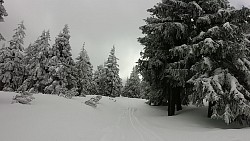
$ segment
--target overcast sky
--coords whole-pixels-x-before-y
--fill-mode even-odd
[[[73,58],[77,57],[82,47],[82,45],[85,41],[85,48],[87,51],[91,62],[95,70],[97,65],[103,64],[106,61],[113,44],[116,48],[116,55],[119,59],[118,63],[120,66],[120,77],[125,80],[129,75],[133,67],[140,56],[139,54],[143,47],[137,42],[137,38],[143,36],[138,28],[144,24],[143,18],[144,19],[150,15],[145,11],[152,7],[161,0],[85,0],[5,0],[4,5],[9,15],[10,16],[5,17],[5,22],[0,24],[0,31],[7,40],[10,40],[14,29],[16,28],[18,23],[23,20],[27,30],[26,29],[25,48],[30,43],[34,42],[41,34],[43,30],[50,30],[51,36],[51,45],[53,45],[55,38],[63,28],[65,24],[69,24],[71,38],[70,42],[72,49]],[[244,5],[250,7],[250,0],[230,0],[232,4],[237,7]]]

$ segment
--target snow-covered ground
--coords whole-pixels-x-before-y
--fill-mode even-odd
[[[76,97],[72,99],[67,99],[53,95],[46,95],[38,94],[33,96],[37,99],[31,102],[31,105],[11,104],[14,93],[0,92],[0,141],[209,141],[213,140],[224,141],[246,141],[250,139],[250,128],[246,128],[239,129],[234,125],[226,126],[222,120],[211,120],[206,117],[206,108],[187,107],[175,116],[168,117],[166,107],[152,107],[145,104],[145,100],[139,99],[132,99],[120,97],[113,100],[103,96],[96,109],[84,104],[84,102],[94,96],[88,96],[84,98]]]

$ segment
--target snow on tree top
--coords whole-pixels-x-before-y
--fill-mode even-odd
[[[206,38],[204,41],[204,43],[207,47],[214,48],[215,46],[214,45],[216,44],[215,41],[214,41],[210,38]]]
[[[190,2],[191,5],[192,3],[193,7],[194,5],[196,9],[200,11],[203,11],[202,7],[199,6],[201,5],[199,5],[194,1]]]
[[[185,28],[184,24],[178,22],[174,22],[174,24],[183,32],[181,33],[185,33]]]
[[[212,35],[217,33],[219,31],[219,27],[217,26],[215,26],[213,27],[209,29],[208,29],[207,33]]]
[[[228,30],[233,30],[229,22],[225,22],[227,23],[223,24],[223,27]]]
[[[209,70],[212,70],[212,63],[209,57],[204,57],[203,60],[204,58],[204,62],[209,68]]]
[[[200,17],[198,18],[196,22],[198,23],[202,23],[211,24],[211,21],[208,15],[204,15],[206,16]]]
[[[235,11],[235,9],[226,9],[222,8],[220,9],[219,9],[217,13],[221,16],[225,15],[230,16],[230,13],[233,11]]]

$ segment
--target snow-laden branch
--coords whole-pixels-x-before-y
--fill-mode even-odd
[[[206,101],[216,103],[213,107],[213,113],[212,118],[220,118],[224,119],[227,124],[228,124],[234,121],[238,118],[242,116],[246,116],[247,119],[250,119],[250,112],[249,114],[250,108],[249,100],[250,93],[246,90],[244,86],[240,84],[236,77],[235,77],[226,69],[224,70],[220,68],[218,68],[213,71],[213,75],[209,77],[205,77],[208,75],[201,75],[195,79],[194,77],[187,82],[189,82],[194,84],[195,86],[195,90],[199,93],[195,93],[196,97],[194,103],[201,106],[203,101],[200,99],[205,99]]]

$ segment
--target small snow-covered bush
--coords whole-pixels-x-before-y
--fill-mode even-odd
[[[98,102],[99,102],[102,97],[103,96],[99,95],[95,97],[90,98],[94,100],[93,101],[97,103]]]
[[[97,95],[99,96],[93,97],[90,99],[86,101],[85,100],[85,104],[90,106],[93,107],[97,107],[98,102],[99,102],[102,97],[103,96]]]
[[[26,104],[30,104],[30,102],[34,99],[36,99],[32,96],[34,95],[30,93],[25,91],[25,92],[20,93],[13,97],[13,99],[12,103],[17,103]]]
[[[70,90],[66,90],[68,89],[61,88],[59,96],[60,96],[70,99],[74,96],[76,96],[78,94],[77,89],[78,88],[73,88]]]
[[[91,99],[86,101],[85,100],[85,104],[90,106],[93,107],[97,107],[96,101],[95,103],[93,99]]]
[[[3,90],[4,91],[11,91],[9,92],[14,91],[12,88],[8,87],[4,87]]]

